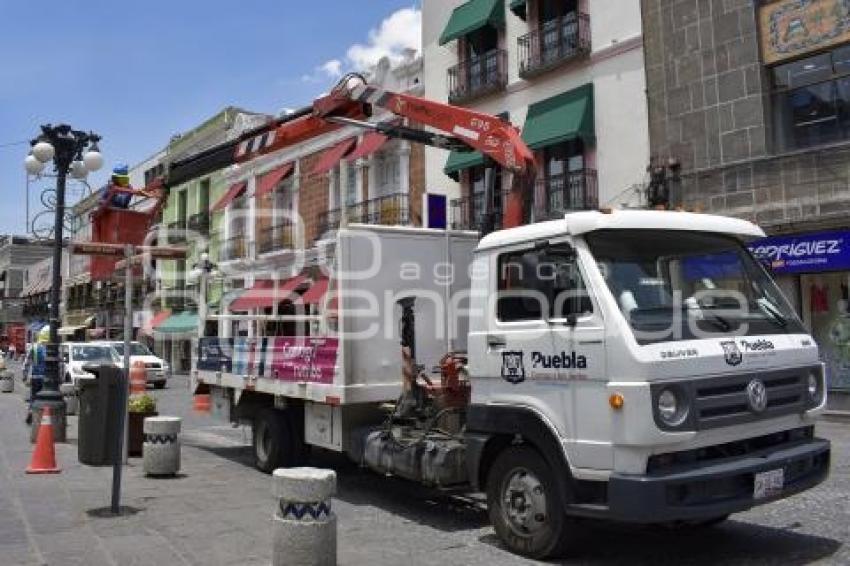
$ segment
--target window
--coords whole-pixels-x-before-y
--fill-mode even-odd
[[[774,123],[776,134],[777,150],[790,150],[834,142],[850,138],[850,46],[844,46],[831,52],[776,66],[771,69],[774,89]]]
[[[547,147],[542,150],[543,155],[542,182],[538,183],[535,197],[537,202],[536,208],[541,211],[540,217],[559,217],[569,210],[576,210],[585,209],[590,207],[589,197],[593,197],[587,186],[584,172],[585,166],[582,140],[577,139]]]
[[[540,249],[525,250],[501,254],[498,261],[497,316],[500,321],[506,322],[542,320],[544,311],[549,319],[566,319],[591,313],[593,309],[576,260],[574,250],[566,243]]]
[[[470,89],[474,91],[492,83],[498,75],[499,67],[499,60],[495,55],[498,48],[498,41],[499,33],[497,29],[491,26],[487,25],[467,35],[463,44],[463,52],[462,57],[467,63],[468,74],[467,78]]]
[[[478,166],[468,169],[470,204],[470,217],[474,226],[485,226],[488,213],[498,213],[500,219],[502,208],[502,171],[500,167],[493,165],[494,184],[488,210],[486,194],[486,179],[485,174],[486,166]],[[484,230],[488,232],[496,227],[491,227]]]
[[[381,155],[377,161],[377,175],[378,193],[382,195],[387,195],[397,191],[400,186],[400,167],[399,158],[394,154],[390,153],[386,153]]]
[[[346,186],[345,201],[347,205],[354,205],[358,200],[357,178],[359,171],[356,163],[350,162],[346,162]]]

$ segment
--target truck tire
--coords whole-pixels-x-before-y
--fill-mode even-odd
[[[285,412],[268,408],[260,411],[253,424],[252,436],[255,465],[261,472],[270,473],[278,468],[291,466],[297,463],[302,444],[299,440],[289,418]]]
[[[512,552],[535,559],[561,556],[577,538],[575,521],[565,514],[564,507],[552,470],[539,452],[528,446],[510,446],[498,455],[489,472],[487,483],[487,500],[490,519],[498,536]]]

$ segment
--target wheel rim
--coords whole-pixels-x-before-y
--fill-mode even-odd
[[[508,526],[518,535],[525,537],[535,535],[547,526],[547,504],[546,495],[543,484],[537,476],[528,469],[520,467],[515,469],[508,474],[503,484],[501,492],[501,503],[502,513]]]
[[[268,432],[268,427],[263,423],[261,423],[258,428],[257,433],[257,439],[256,448],[258,459],[263,462],[267,461],[271,450],[271,436]]]

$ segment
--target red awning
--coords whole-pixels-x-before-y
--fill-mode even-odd
[[[321,302],[328,289],[329,280],[326,278],[320,278],[314,282],[312,286],[302,295],[302,301],[306,304],[317,304]]]
[[[246,311],[272,307],[281,301],[294,299],[293,294],[297,288],[301,286],[306,280],[306,276],[300,275],[287,280],[275,290],[275,282],[271,280],[258,280],[251,289],[248,290],[230,304],[230,311]]]
[[[314,174],[321,174],[325,173],[331,169],[353,148],[356,143],[356,138],[350,138],[343,141],[329,149],[323,154],[311,172]]]
[[[255,197],[259,198],[264,196],[274,190],[280,182],[283,179],[289,175],[294,169],[294,163],[290,162],[283,165],[263,175],[258,179],[255,193]]]
[[[387,136],[377,132],[370,132],[365,134],[357,148],[345,158],[348,161],[354,161],[368,156],[381,148],[388,140]]]
[[[171,314],[171,310],[168,309],[161,311],[150,318],[144,326],[141,331],[142,334],[150,336],[152,335],[154,329],[164,322],[165,320],[169,318]]]
[[[242,195],[246,189],[248,183],[244,182],[239,182],[232,185],[224,195],[215,204],[211,209],[211,211],[215,212],[223,210],[234,200]]]

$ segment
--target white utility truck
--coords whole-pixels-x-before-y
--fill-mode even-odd
[[[564,218],[491,233],[479,241],[473,233],[353,225],[340,230],[291,272],[290,301],[274,313],[241,315],[257,327],[252,338],[201,338],[193,379],[197,393],[211,393],[213,409],[233,422],[252,422],[257,466],[265,471],[299,462],[306,445],[342,452],[378,472],[445,488],[463,487],[486,492],[490,516],[498,535],[512,551],[537,558],[557,554],[575,541],[577,517],[641,523],[711,524],[737,512],[809,489],[828,477],[831,444],[815,436],[815,419],[826,403],[824,373],[816,346],[764,267],[747,252],[746,242],[765,236],[756,225],[737,219],[685,212],[616,210],[569,213]],[[223,314],[222,324],[231,324],[239,315]]]

